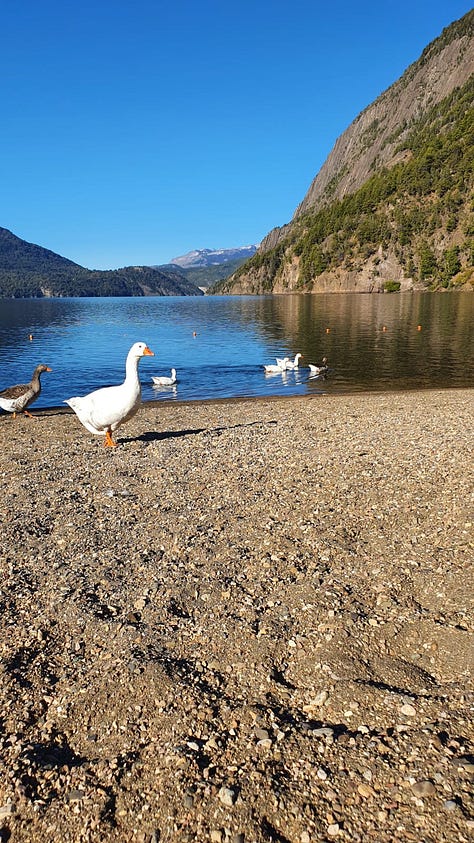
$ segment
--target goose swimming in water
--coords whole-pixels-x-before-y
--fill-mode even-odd
[[[326,357],[322,357],[322,366],[319,367],[313,364],[309,364],[310,376],[314,376],[326,374],[328,370],[327,359]]]
[[[138,366],[140,359],[144,356],[155,356],[144,342],[137,342],[130,348],[126,360],[126,374],[124,382],[119,385],[101,388],[81,397],[73,397],[65,401],[73,410],[85,428],[95,435],[105,436],[104,446],[114,447],[118,444],[112,439],[112,432],[135,415],[141,403],[141,386],[138,375]]]
[[[300,353],[297,353],[293,361],[287,359],[286,368],[292,370],[297,369],[299,366],[299,360],[304,356]]]
[[[152,381],[155,386],[171,386],[175,384],[177,379],[176,376],[176,371],[173,367],[171,370],[171,377],[163,376],[152,376]]]
[[[274,374],[281,373],[286,371],[286,363],[288,360],[288,358],[284,358],[282,361],[277,358],[277,364],[268,364],[264,366],[265,373],[270,374]]]

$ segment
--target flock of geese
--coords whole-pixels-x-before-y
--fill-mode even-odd
[[[104,446],[113,448],[117,445],[112,435],[120,426],[132,418],[138,410],[141,403],[141,386],[138,374],[138,366],[142,357],[155,355],[144,342],[135,342],[129,350],[125,365],[125,379],[122,384],[100,388],[84,396],[75,396],[65,400],[74,412],[84,427],[92,434],[104,436]],[[43,364],[36,367],[30,383],[7,388],[0,393],[0,407],[13,415],[22,412],[31,417],[28,408],[41,394],[41,373],[52,370]]]
[[[112,435],[121,425],[131,419],[138,411],[141,401],[141,386],[138,374],[138,366],[142,357],[154,355],[145,342],[135,342],[129,350],[125,364],[125,379],[122,384],[97,389],[84,396],[74,396],[64,401],[74,412],[83,426],[92,434],[104,436],[104,446],[113,448],[117,445]],[[28,408],[41,394],[41,374],[53,371],[48,365],[40,364],[35,369],[30,383],[9,387],[0,392],[0,408],[13,414],[13,418],[20,412],[32,417]],[[298,353],[293,360],[289,358],[277,358],[276,365],[264,366],[266,374],[298,369],[302,354]],[[152,381],[155,386],[171,386],[175,384],[177,377],[175,369],[171,369],[171,377],[152,377]],[[328,370],[327,359],[323,357],[322,366],[318,367],[310,363],[310,376],[324,376]]]
[[[297,370],[299,367],[299,362],[303,355],[301,353],[297,353],[292,361],[289,357],[281,358],[276,358],[276,364],[268,364],[264,366],[265,373],[270,374],[280,374],[286,371]],[[328,361],[326,357],[323,357],[321,366],[317,366],[314,364],[308,364],[310,377],[324,377],[328,371]]]

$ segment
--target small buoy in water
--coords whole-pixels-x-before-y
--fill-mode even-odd
[[[32,341],[33,339],[33,334],[29,334],[29,341]]]
[[[422,326],[421,325],[417,325],[417,330],[420,331],[422,330]]]
[[[197,333],[194,331],[193,332],[193,338],[196,338],[197,337]]]
[[[327,334],[330,333],[330,328],[328,327],[327,326],[326,331]]]
[[[383,325],[385,326],[382,326],[382,331],[385,332],[387,331],[387,326]]]

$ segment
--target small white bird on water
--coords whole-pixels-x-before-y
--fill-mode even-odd
[[[175,384],[177,380],[176,373],[176,369],[172,368],[171,371],[171,377],[163,376],[152,376],[152,381],[154,385],[159,386],[171,386]]]
[[[65,401],[74,411],[85,428],[94,434],[105,436],[104,446],[114,447],[118,444],[112,439],[112,432],[135,415],[141,403],[141,386],[138,374],[138,366],[140,359],[144,356],[155,356],[144,342],[137,342],[130,348],[126,360],[126,376],[122,384],[99,389],[81,397],[73,397]]]
[[[265,373],[269,374],[273,374],[282,373],[286,371],[286,363],[289,358],[285,358],[281,360],[277,359],[277,364],[270,364],[264,365]]]
[[[297,369],[299,366],[299,360],[304,356],[300,353],[297,353],[293,361],[287,359],[287,361],[286,368],[292,370]]]

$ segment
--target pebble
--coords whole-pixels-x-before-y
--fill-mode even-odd
[[[332,837],[334,837],[338,835],[340,830],[340,827],[338,823],[331,823],[327,828],[327,834]]]
[[[332,737],[334,734],[334,729],[333,729],[329,727],[322,727],[315,729],[311,730],[311,734],[316,737]]]
[[[416,710],[414,706],[410,704],[406,703],[400,708],[402,714],[406,716],[412,717],[416,715]]]
[[[74,789],[68,792],[66,797],[67,801],[72,802],[79,802],[83,800],[85,796],[85,791],[78,789]]]
[[[427,780],[420,780],[415,782],[412,786],[412,790],[416,797],[428,796],[433,795],[436,791],[435,787],[431,781]]]
[[[259,728],[255,730],[255,735],[259,741],[264,741],[269,739],[269,734],[267,730]]]
[[[234,790],[223,786],[220,789],[218,793],[218,797],[223,804],[231,808],[234,804],[236,799],[236,794]]]
[[[454,800],[446,800],[443,805],[444,809],[451,812],[455,810],[459,807],[457,802]]]
[[[314,706],[319,707],[325,704],[328,700],[329,694],[327,690],[323,690],[317,694],[310,702],[310,706]]]

